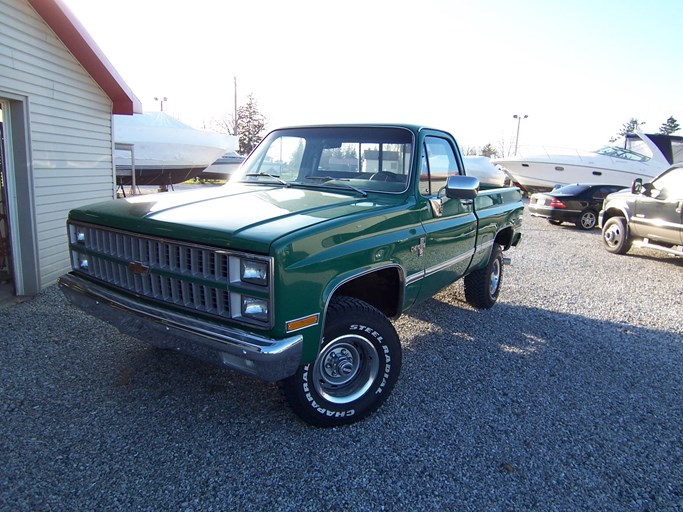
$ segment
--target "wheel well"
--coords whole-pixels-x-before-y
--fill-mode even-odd
[[[607,210],[606,210],[603,215],[603,225],[609,219],[613,217],[623,217],[626,219],[627,223],[627,228],[628,226],[628,220],[626,215],[622,210],[615,208],[611,208]]]
[[[402,311],[403,293],[399,268],[391,267],[364,274],[344,283],[334,291],[334,296],[345,296],[357,298],[373,306],[390,318],[399,317]]]
[[[510,248],[512,241],[513,233],[513,229],[510,227],[508,227],[503,229],[497,233],[494,242],[501,245],[504,250],[506,250]]]

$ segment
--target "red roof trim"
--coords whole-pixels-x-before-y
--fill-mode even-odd
[[[142,104],[129,87],[123,80],[110,62],[68,7],[60,0],[26,0],[46,23],[113,102],[113,114],[125,114],[142,113]]]

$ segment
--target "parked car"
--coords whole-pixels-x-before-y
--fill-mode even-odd
[[[592,230],[598,223],[598,215],[606,196],[624,188],[617,185],[595,184],[588,183],[584,184],[579,183],[556,188],[549,192],[531,194],[528,209],[531,215],[546,218],[552,224],[558,225],[564,222],[574,223],[579,229]]]
[[[632,246],[645,247],[678,256],[683,256],[683,163],[678,163],[662,173],[650,183],[644,183],[639,177],[634,181],[632,187],[606,197],[599,219],[605,250],[618,254],[625,254]]]

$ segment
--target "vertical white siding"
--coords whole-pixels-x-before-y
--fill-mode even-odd
[[[112,160],[111,101],[44,22],[24,0],[0,0],[0,98],[3,91],[28,97],[30,142],[35,206],[35,220],[37,228],[41,288],[54,283],[58,277],[69,269],[65,224],[67,213],[72,207],[112,198],[114,187],[114,176]]]

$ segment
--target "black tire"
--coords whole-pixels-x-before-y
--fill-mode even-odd
[[[375,411],[387,398],[395,384],[401,370],[402,354],[399,338],[392,324],[379,310],[356,298],[341,297],[331,301],[325,323],[322,347],[315,361],[300,367],[294,375],[278,383],[285,400],[290,407],[302,420],[311,425],[322,427],[334,427],[359,421]]]
[[[605,223],[602,230],[602,237],[605,249],[609,252],[616,254],[625,254],[631,249],[632,241],[628,232],[626,221],[624,217],[617,216],[609,218]]]
[[[598,217],[597,213],[593,210],[585,210],[581,213],[579,219],[575,222],[577,228],[584,230],[590,230],[594,229],[598,221]]]
[[[494,244],[487,266],[484,268],[471,273],[464,278],[464,287],[466,300],[471,305],[478,308],[487,309],[491,308],[497,301],[499,294],[503,276],[503,254],[502,247],[498,244]]]

